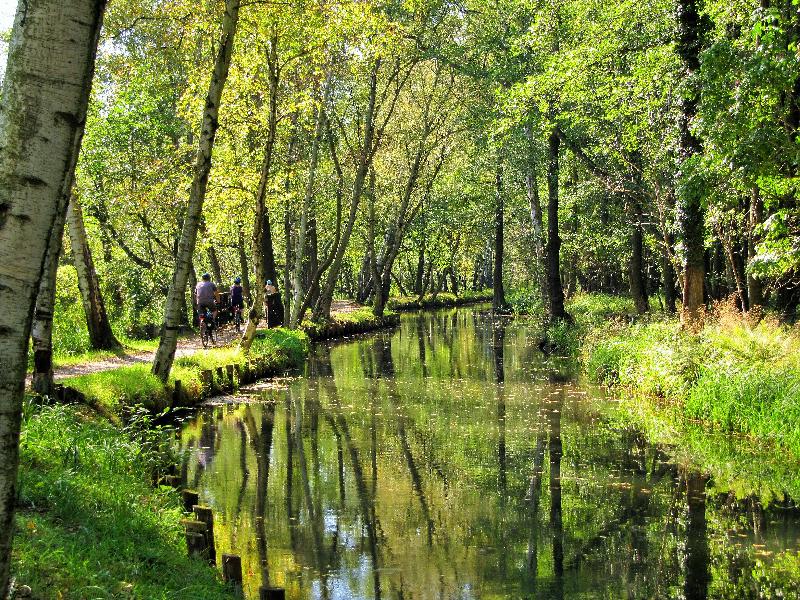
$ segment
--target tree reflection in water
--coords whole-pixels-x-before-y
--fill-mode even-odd
[[[242,555],[248,598],[256,598],[259,585],[285,586],[289,599],[491,598],[679,598],[745,597],[755,590],[788,598],[796,588],[795,570],[781,576],[758,566],[754,543],[769,550],[758,555],[791,557],[800,545],[799,519],[790,500],[761,502],[755,495],[739,501],[735,493],[669,457],[667,450],[649,444],[640,431],[605,417],[609,402],[597,391],[566,380],[555,362],[538,354],[535,331],[521,323],[495,320],[487,313],[465,309],[405,317],[399,330],[314,348],[308,375],[267,393],[262,402],[200,412],[180,436],[190,459],[182,467],[187,482],[196,482],[204,502],[215,507],[220,551]],[[723,541],[736,530],[738,547]]]

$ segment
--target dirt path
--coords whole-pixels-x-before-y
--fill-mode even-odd
[[[152,362],[155,352],[149,351],[123,350],[119,355],[80,364],[57,367],[54,371],[55,381],[70,377],[98,372],[135,364]],[[203,349],[199,334],[179,338],[175,357],[178,358],[190,355]],[[237,343],[240,335],[231,326],[226,326],[216,332],[217,342],[216,347],[232,346]],[[32,378],[28,373],[27,381],[28,385]]]
[[[147,351],[126,350],[115,356],[80,364],[57,367],[54,371],[55,380],[103,371],[135,364],[152,362],[155,352]],[[187,356],[203,349],[198,333],[179,338],[175,358]],[[237,343],[240,335],[230,326],[226,326],[217,331],[217,347],[233,346]],[[362,308],[360,304],[347,300],[333,300],[331,311],[332,315],[349,313]],[[32,377],[28,374],[26,382],[30,384]]]

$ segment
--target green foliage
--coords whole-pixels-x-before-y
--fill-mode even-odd
[[[356,310],[336,314],[332,319],[319,322],[307,320],[302,323],[301,330],[307,334],[310,339],[315,340],[370,331],[395,324],[399,321],[399,314],[390,310],[385,311],[382,317],[376,316],[370,307],[362,307]]]
[[[160,599],[187,597],[209,599],[234,598],[204,562],[187,558],[180,519],[182,515],[177,494],[172,488],[152,486],[154,467],[160,467],[165,459],[161,451],[165,439],[152,431],[142,438],[142,425],[121,430],[74,407],[60,406],[36,408],[31,404],[26,409],[20,445],[20,497],[13,560],[17,581],[32,587],[34,597],[43,599],[101,597]]]
[[[89,403],[107,414],[121,415],[124,408],[141,404],[154,411],[161,410],[167,403],[167,392],[159,379],[153,375],[149,364],[139,364],[67,378],[62,382],[67,386],[81,392]]]
[[[441,292],[437,294],[425,294],[421,300],[415,296],[398,296],[389,298],[387,302],[387,307],[397,311],[425,309],[458,306],[472,303],[487,302],[492,300],[492,290],[483,290],[481,291],[465,291],[458,295],[446,292]]]
[[[737,315],[724,311],[698,335],[683,332],[675,320],[615,327],[612,331],[595,330],[588,337],[582,354],[586,371],[593,380],[610,384],[617,384],[641,394],[677,403],[683,415],[725,430],[756,436],[800,452],[800,340],[795,332],[767,318],[752,326]]]
[[[150,371],[150,363],[139,364],[67,378],[63,383],[83,394],[89,404],[116,420],[127,416],[131,409],[137,405],[142,405],[152,412],[157,412],[166,408],[169,404],[175,380],[179,380],[188,402],[193,403],[202,397],[201,371],[214,369],[232,364],[244,364],[246,356],[237,348],[214,348],[199,351],[176,360],[170,375],[170,381],[166,387]],[[300,331],[293,331],[279,328],[259,332],[254,341],[248,359],[261,361],[267,370],[275,372],[300,367],[309,351],[308,335]]]
[[[507,295],[507,301],[512,308],[514,313],[520,315],[539,315],[543,314],[544,310],[541,291],[531,286],[521,286],[513,288]]]

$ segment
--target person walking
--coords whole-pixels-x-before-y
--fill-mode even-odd
[[[276,287],[271,280],[267,280],[265,286],[265,309],[267,328],[271,327],[270,323],[274,304],[274,299],[278,292]]]

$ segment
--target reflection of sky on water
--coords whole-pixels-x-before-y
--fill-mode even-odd
[[[288,390],[265,391],[266,404],[240,405],[201,413],[184,431],[184,442],[189,448],[207,447],[206,466],[191,461],[186,480],[197,480],[203,498],[219,514],[218,552],[242,553],[251,599],[263,581],[285,585],[289,599],[502,598],[692,598],[736,597],[737,590],[752,589],[757,560],[800,549],[798,515],[723,494],[723,486],[681,465],[630,425],[608,417],[609,401],[597,389],[570,381],[570,364],[543,358],[536,348],[534,331],[519,323],[495,324],[485,313],[464,309],[425,317],[405,316],[399,330],[314,349],[308,376],[291,382]],[[257,546],[256,515],[263,514],[266,545]],[[758,584],[784,589],[779,575]],[[701,502],[688,500],[687,485],[699,490]],[[727,592],[721,596],[722,577],[732,578]],[[758,534],[752,529],[758,513],[764,516]]]

